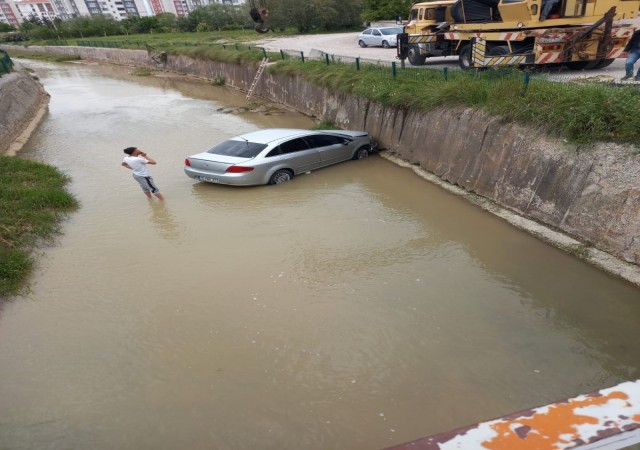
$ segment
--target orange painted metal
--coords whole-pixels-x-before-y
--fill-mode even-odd
[[[625,382],[613,387],[533,409],[524,411],[493,420],[428,437],[389,448],[388,450],[451,450],[455,449],[470,450],[520,450],[621,449],[640,442],[640,380],[632,382]]]

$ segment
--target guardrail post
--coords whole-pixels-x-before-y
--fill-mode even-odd
[[[357,56],[355,60],[356,66],[356,70],[359,71],[360,69],[360,58],[358,57]]]
[[[445,82],[446,81],[448,81],[448,69],[446,66],[444,69],[443,67],[443,73]]]
[[[262,47],[262,50],[264,58],[268,57],[267,56],[267,55],[266,51],[264,47]]]
[[[326,52],[325,55],[325,59],[326,65],[329,65],[330,63],[329,56]]]
[[[395,79],[397,75],[397,71],[396,62],[392,62],[392,74]]]
[[[280,50],[281,59],[284,60],[285,58],[283,50]]]
[[[525,71],[523,79],[523,85],[520,94],[520,96],[524,96],[526,94],[530,80],[530,73]]]
[[[302,50],[300,53],[301,55],[301,59],[304,64],[305,61],[304,54]]]

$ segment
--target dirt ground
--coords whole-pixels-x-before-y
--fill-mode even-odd
[[[390,62],[397,61],[395,48],[387,49],[374,47],[360,48],[357,43],[358,32],[344,33],[325,34],[282,37],[271,37],[267,35],[262,39],[254,42],[255,45],[261,45],[270,51],[278,51],[282,50],[294,52],[304,52],[305,57],[316,51],[322,51],[333,55],[337,55]],[[549,74],[550,78],[556,79],[601,76],[608,80],[614,79],[619,80],[624,74],[624,66],[625,58],[617,60],[607,68],[599,70],[580,71],[565,69]],[[457,56],[430,58],[423,67],[428,68],[441,69],[446,67],[450,70],[459,69]],[[632,21],[636,27],[640,27],[640,17]]]

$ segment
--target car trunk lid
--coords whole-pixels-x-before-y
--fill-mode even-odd
[[[195,169],[209,172],[217,174],[223,174],[231,166],[243,163],[252,160],[253,158],[238,157],[221,155],[204,152],[204,153],[199,154],[188,157],[191,166]]]

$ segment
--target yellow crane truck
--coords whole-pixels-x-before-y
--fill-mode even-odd
[[[414,66],[423,65],[428,57],[458,55],[461,68],[465,69],[510,66],[534,66],[563,64],[572,69],[593,69],[607,67],[617,58],[623,56],[623,50],[634,31],[632,19],[638,17],[640,0],[438,0],[431,2],[420,2],[413,5],[403,33],[398,38],[398,59],[407,60]]]

